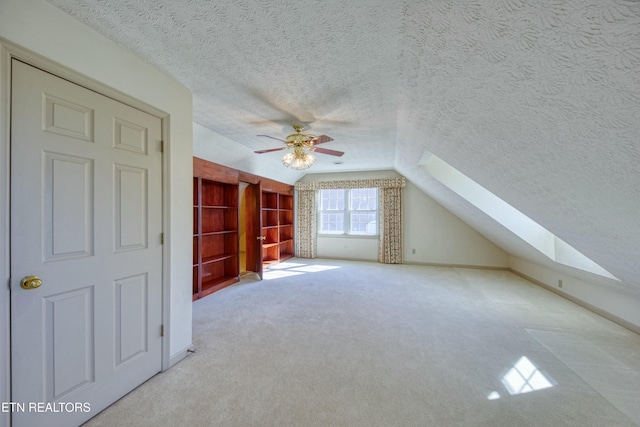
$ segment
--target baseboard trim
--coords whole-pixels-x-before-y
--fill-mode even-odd
[[[193,344],[192,344],[177,353],[172,357],[171,357],[169,361],[169,365],[167,369],[169,369],[178,363],[186,358],[190,353],[194,353],[195,352],[195,348]]]
[[[453,268],[477,269],[484,270],[489,270],[508,271],[512,270],[508,267],[492,266],[466,265],[467,264],[456,264],[440,263],[418,262],[406,262],[403,264],[410,265],[415,265],[436,267]]]
[[[344,261],[367,262],[379,263],[383,265],[411,265],[435,267],[452,268],[459,268],[476,269],[487,270],[510,271],[510,267],[490,266],[460,264],[441,263],[419,262],[405,262],[398,264],[389,264],[383,263],[376,259],[343,258],[327,257],[319,257],[313,258],[321,260],[324,259],[329,260]]]
[[[348,257],[337,257],[321,256],[317,256],[313,258],[302,258],[298,257],[298,258],[303,259],[314,259],[321,260],[323,259],[328,260],[345,261],[366,262],[379,262],[379,260],[377,259],[359,258],[352,257],[354,258]]]
[[[573,296],[560,291],[552,286],[531,277],[512,268],[508,268],[508,270],[519,276],[560,296],[594,313],[635,333],[640,335],[640,326],[636,325],[600,308],[593,305]]]

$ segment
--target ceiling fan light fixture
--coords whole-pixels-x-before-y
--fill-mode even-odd
[[[300,170],[306,169],[313,165],[315,161],[315,157],[312,153],[301,151],[303,152],[297,151],[286,153],[283,158],[282,162],[284,166],[289,167],[293,169]]]
[[[283,165],[290,168],[300,170],[306,169],[312,166],[315,161],[315,156],[313,152],[341,157],[345,152],[322,148],[317,148],[316,145],[323,144],[334,140],[326,135],[322,135],[314,136],[301,133],[303,125],[293,125],[294,129],[296,133],[288,135],[285,140],[272,137],[268,135],[259,135],[257,136],[272,138],[286,143],[284,147],[254,151],[255,153],[260,154],[268,153],[287,149],[292,151],[285,154],[281,161]]]

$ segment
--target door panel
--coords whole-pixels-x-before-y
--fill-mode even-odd
[[[49,132],[82,140],[89,142],[94,142],[93,137],[94,113],[93,109],[84,105],[77,104],[66,99],[56,97],[45,92],[43,93],[44,105],[44,115],[43,120],[44,126],[43,130]]]
[[[115,366],[119,367],[136,356],[148,352],[148,334],[147,319],[149,310],[148,303],[149,299],[147,274],[142,274],[131,277],[115,280],[115,317],[116,323],[115,332],[116,336],[115,361]]]
[[[79,425],[161,370],[162,248],[160,238],[161,231],[162,159],[160,150],[161,124],[160,119],[18,61],[12,62],[11,147],[11,315],[12,401],[27,403],[88,402],[90,411],[26,412],[12,414],[13,426],[55,425]],[[21,278],[33,275],[43,280],[40,287],[28,290],[20,287]]]
[[[127,250],[144,249],[147,245],[147,208],[146,203],[148,199],[147,188],[147,171],[144,169],[114,164],[115,192],[115,231],[114,235],[115,239],[114,246],[116,252]]]
[[[46,389],[45,395],[47,403],[63,399],[75,390],[94,381],[95,375],[93,336],[94,303],[93,288],[87,287],[44,298],[44,310],[43,317],[46,324],[44,334],[46,341],[44,359],[48,366],[44,369]]]
[[[247,256],[247,267],[258,274],[261,280],[263,278],[262,259],[262,243],[261,236],[262,232],[261,217],[261,188],[260,184],[249,184],[245,190],[246,212]]]
[[[93,254],[93,201],[95,197],[93,190],[94,165],[92,159],[83,158],[57,153],[43,152],[43,179],[45,183],[43,205],[44,214],[41,225],[45,238],[45,262],[89,256]]]

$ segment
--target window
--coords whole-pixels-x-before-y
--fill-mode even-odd
[[[320,190],[319,216],[319,234],[344,235],[362,235],[373,236],[378,235],[377,217],[378,197],[378,188],[359,188],[357,189],[340,189]]]

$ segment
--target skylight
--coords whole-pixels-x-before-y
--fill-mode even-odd
[[[435,178],[472,204],[481,210],[553,261],[562,264],[611,279],[619,280],[613,275],[527,216],[510,205],[432,153],[425,153],[419,164]]]

